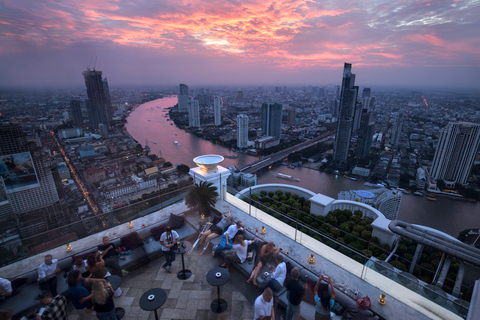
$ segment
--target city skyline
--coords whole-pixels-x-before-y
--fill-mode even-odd
[[[170,1],[133,3],[119,0],[100,3],[94,1],[53,3],[44,2],[29,6],[24,2],[5,1],[1,13],[0,66],[4,72],[0,82],[0,86],[52,86],[58,84],[76,86],[82,84],[77,73],[87,67],[93,56],[96,61],[96,68],[108,73],[111,85],[196,83],[238,85],[250,84],[313,85],[337,83],[342,64],[347,61],[354,64],[363,84],[368,87],[388,83],[394,86],[435,86],[474,87],[479,79],[480,63],[478,56],[480,52],[479,22],[480,4],[477,0],[449,1],[386,2],[356,3],[339,2],[321,3],[301,0],[269,2],[252,0],[245,3],[218,1],[213,2],[197,1],[174,2]]]

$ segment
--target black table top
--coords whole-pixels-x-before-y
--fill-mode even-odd
[[[229,271],[228,271],[224,268],[220,267],[216,267],[207,272],[206,277],[207,282],[211,285],[217,286],[221,286],[225,284],[229,281],[230,275]],[[221,273],[221,276],[219,277],[216,276],[217,272]]]
[[[119,276],[115,275],[112,275],[108,277],[107,282],[108,282],[112,285],[112,289],[115,291],[116,290],[120,287],[121,283],[121,278]]]
[[[139,305],[142,309],[146,311],[150,311],[155,310],[159,308],[166,302],[167,296],[166,292],[163,289],[159,288],[152,288],[144,293],[141,297],[139,301]],[[150,301],[148,298],[150,295],[154,295],[154,299]]]
[[[179,250],[177,250],[173,251],[177,254],[183,254],[187,252],[191,249],[192,245],[189,241],[180,241],[178,245]],[[182,245],[182,243],[185,247],[184,249]]]

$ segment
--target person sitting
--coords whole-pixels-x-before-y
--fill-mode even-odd
[[[275,319],[274,310],[273,297],[273,293],[270,288],[266,288],[262,294],[256,298],[254,305],[254,320],[260,320]]]
[[[275,256],[280,252],[280,249],[275,247],[273,241],[263,242],[257,250],[257,254],[255,260],[255,266],[251,273],[247,283],[253,282],[254,285],[258,285],[256,280],[260,273],[263,266],[271,262]]]
[[[86,312],[89,313],[93,311],[93,305],[91,301],[92,296],[84,285],[86,283],[91,283],[95,281],[98,281],[106,283],[106,279],[83,278],[81,272],[78,270],[74,270],[69,273],[66,281],[68,285],[68,291],[71,298],[73,306],[77,309],[85,309],[86,307]]]
[[[47,254],[44,258],[44,262],[38,268],[38,279],[41,290],[50,290],[51,296],[56,297],[57,295],[57,281],[56,274],[60,272],[58,265],[58,260],[53,258],[52,254]]]
[[[67,309],[67,299],[62,295],[57,295],[53,298],[48,290],[43,290],[38,296],[37,298],[42,305],[46,305],[42,315],[36,315],[36,320],[68,320]]]
[[[315,320],[327,320],[331,319],[330,314],[332,308],[334,304],[335,298],[336,296],[335,289],[332,284],[330,276],[321,276],[318,280],[314,288],[314,297],[316,305],[315,308]],[[332,290],[332,294],[331,297],[328,291],[328,286],[324,286],[320,292],[319,286],[322,279],[328,280],[329,283]]]
[[[270,266],[271,279],[267,281],[261,281],[258,285],[261,289],[268,287],[276,291],[280,290],[283,286],[286,276],[287,271],[285,263],[282,254],[277,254],[274,259],[278,266]]]
[[[113,300],[114,291],[111,284],[107,283],[106,285],[100,282],[94,282],[92,286],[92,301],[94,309],[96,313],[97,319],[102,320],[117,320],[115,310],[115,306]]]
[[[244,225],[242,221],[238,221],[236,224],[229,226],[222,236],[221,243],[213,248],[212,253],[213,257],[214,256],[219,253],[223,250],[226,249],[230,249],[232,246],[233,239],[239,230],[240,231],[244,231],[243,226],[244,228]]]
[[[177,245],[179,240],[179,236],[176,231],[172,230],[170,226],[167,226],[164,233],[160,236],[160,242],[162,246],[162,251],[166,258],[166,262],[162,266],[167,272],[172,273],[172,262],[175,261],[175,254],[174,250],[176,243]]]
[[[200,254],[201,257],[205,252],[207,248],[210,241],[215,238],[223,234],[231,223],[233,222],[233,218],[230,214],[230,209],[227,217],[223,212],[222,215],[222,219],[218,222],[216,224],[208,223],[212,225],[210,229],[206,231],[201,233],[201,238],[199,242],[199,248],[203,248]]]
[[[100,253],[101,257],[105,260],[105,265],[111,268],[113,273],[120,276],[124,276],[128,274],[128,272],[120,267],[118,260],[118,256],[121,252],[121,249],[116,247],[115,243],[109,243],[109,236],[104,236],[102,239],[103,244],[98,246],[98,250],[102,253]]]
[[[91,277],[91,273],[86,269],[87,261],[87,260],[78,259],[74,262],[73,269],[74,270],[79,270],[81,273],[83,278],[87,278]]]
[[[0,277],[0,300],[3,299],[5,299],[5,297],[8,297],[12,295],[13,291],[11,282],[7,279]]]
[[[236,236],[236,237],[232,246],[235,250],[234,252],[229,252],[225,255],[224,262],[220,267],[225,267],[229,272],[229,266],[233,263],[243,263],[247,257],[247,253],[248,245],[252,244],[257,238],[252,239],[254,240],[244,240],[244,235],[240,234]]]

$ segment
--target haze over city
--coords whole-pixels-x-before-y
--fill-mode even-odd
[[[110,1],[7,1],[0,3],[0,67],[2,71],[0,86],[6,87],[25,86],[83,86],[82,71],[94,65],[90,58],[96,57],[96,70],[102,70],[112,86],[119,85],[169,84],[183,82],[189,84],[224,84],[228,85],[265,84],[291,85],[340,83],[343,62],[351,62],[363,85],[430,86],[441,86],[475,88],[480,75],[480,20],[480,0],[446,1],[371,1],[365,2],[292,0],[288,1],[151,1],[133,2],[120,0]]]

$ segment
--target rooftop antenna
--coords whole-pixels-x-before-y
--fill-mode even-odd
[[[87,71],[91,70],[90,69],[91,63],[92,63],[93,55],[90,60],[90,62],[88,66],[87,67]]]
[[[95,70],[96,65],[97,57],[95,57],[95,62],[94,63],[93,70]]]

